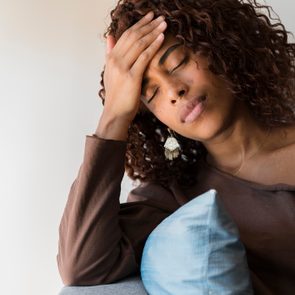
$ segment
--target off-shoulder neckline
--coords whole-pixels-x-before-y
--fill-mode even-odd
[[[242,184],[243,185],[251,187],[257,189],[261,190],[278,191],[295,191],[295,185],[286,184],[286,183],[266,184],[257,183],[252,181],[237,177],[238,176],[231,175],[231,174],[220,170],[208,164],[205,158],[202,158],[201,161],[204,166],[209,170],[215,174],[217,174],[221,176]]]

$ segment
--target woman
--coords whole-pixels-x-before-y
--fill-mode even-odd
[[[112,21],[107,31],[107,45],[106,64],[102,77],[100,96],[104,103],[104,109],[95,134],[86,138],[84,159],[77,177],[72,186],[61,223],[58,262],[61,275],[65,284],[76,285],[88,285],[114,282],[138,271],[145,241],[150,232],[165,218],[186,202],[211,188],[215,188],[229,213],[239,228],[241,239],[245,246],[255,294],[293,294],[295,290],[295,176],[293,172],[295,144],[295,44],[288,43],[286,30],[279,20],[272,25],[268,18],[254,9],[261,7],[255,1],[227,0],[161,1],[133,0],[120,2],[111,13]],[[140,183],[128,196],[127,203],[119,204],[120,186],[125,168],[129,176]]]

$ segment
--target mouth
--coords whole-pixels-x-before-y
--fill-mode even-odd
[[[203,111],[205,107],[205,102],[207,98],[207,96],[208,95],[204,94],[197,97],[191,99],[181,108],[180,113],[180,118],[182,123],[190,123],[196,120],[200,115]]]

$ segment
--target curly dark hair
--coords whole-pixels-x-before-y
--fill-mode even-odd
[[[115,8],[111,12],[111,23],[104,34],[104,38],[110,33],[117,41],[125,30],[134,24],[149,11],[153,10],[155,18],[163,14],[168,25],[165,34],[171,33],[188,48],[208,58],[209,70],[223,79],[231,86],[231,91],[237,99],[244,100],[257,121],[264,125],[272,128],[295,124],[295,44],[288,42],[288,34],[292,34],[285,29],[278,16],[274,19],[271,14],[272,8],[266,5],[262,5],[253,0],[120,0]],[[139,111],[129,128],[125,166],[127,174],[131,179],[143,182],[150,181],[155,181],[167,187],[174,181],[183,186],[189,186],[196,181],[198,159],[206,155],[207,151],[201,143],[175,134],[182,148],[181,156],[172,161],[165,159],[163,148],[164,139],[168,136],[167,127],[162,123],[149,111]],[[98,94],[104,102],[105,94],[103,78],[104,70],[101,74],[101,89]],[[263,8],[267,10],[268,16],[262,13]],[[277,21],[271,24],[270,19]]]

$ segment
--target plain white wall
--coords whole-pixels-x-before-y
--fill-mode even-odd
[[[0,192],[1,204],[0,225],[2,239],[0,244],[1,278],[1,294],[44,295],[57,294],[62,285],[57,269],[56,260],[58,233],[58,226],[71,184],[76,176],[83,157],[85,136],[94,132],[101,112],[101,104],[97,93],[99,89],[100,73],[104,63],[104,53],[105,47],[102,35],[108,22],[108,16],[116,1],[104,0],[6,0],[0,0],[0,96],[1,100],[0,117],[1,150],[0,157]],[[271,4],[289,30],[295,32],[293,0],[270,0],[266,3]],[[131,182],[125,179],[122,188],[121,202],[125,200],[127,194],[131,187]]]
[[[104,60],[104,45],[102,35],[106,27],[108,14],[115,1],[87,0],[8,0],[0,4],[0,88],[1,106],[0,123],[1,129],[0,180],[1,212],[0,217],[1,235],[0,258],[1,264],[1,294],[48,295],[57,294],[62,285],[57,269],[56,262],[58,227],[70,186],[76,176],[83,156],[85,136],[95,131],[101,109],[101,103],[97,93],[99,89],[100,74]]]

